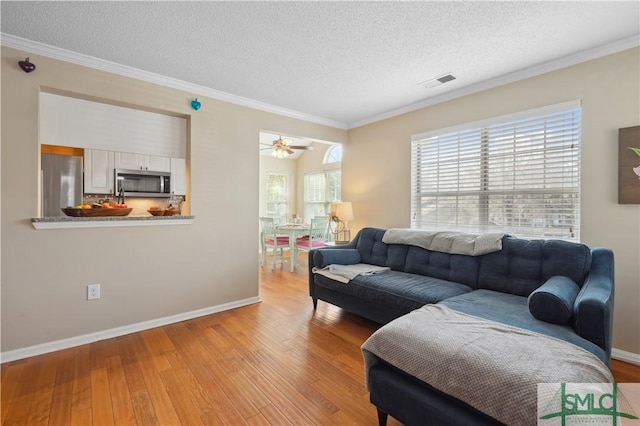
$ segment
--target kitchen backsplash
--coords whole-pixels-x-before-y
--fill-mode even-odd
[[[129,216],[152,216],[148,212],[150,207],[155,206],[159,207],[163,209],[171,205],[180,210],[184,201],[184,196],[173,196],[169,198],[149,198],[127,197],[125,200],[127,206],[133,209]],[[117,201],[117,197],[110,197],[103,194],[85,194],[83,200],[84,203],[89,204],[101,202],[116,203]]]

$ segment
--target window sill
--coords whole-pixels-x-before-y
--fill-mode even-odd
[[[149,216],[115,217],[55,217],[33,218],[31,220],[33,227],[37,230],[60,229],[95,228],[116,227],[164,226],[169,225],[192,225],[195,219],[194,216],[177,216]]]

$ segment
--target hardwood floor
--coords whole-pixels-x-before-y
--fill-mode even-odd
[[[292,274],[284,265],[283,269],[260,268],[260,292],[262,303],[78,347],[4,364],[1,370],[1,417],[3,425],[92,425],[121,424],[125,425],[272,424],[284,425],[377,424],[376,410],[369,402],[364,383],[363,364],[360,346],[378,325],[321,302],[315,314],[307,290],[307,274],[304,265]],[[614,361],[613,372],[618,382],[640,382],[640,367]],[[389,426],[400,424],[390,417]]]

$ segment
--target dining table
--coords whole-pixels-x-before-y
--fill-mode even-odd
[[[287,235],[289,238],[289,240],[291,272],[298,266],[298,255],[296,247],[296,239],[310,232],[311,226],[310,224],[296,224],[288,223],[286,224],[276,225],[276,231],[278,235]]]

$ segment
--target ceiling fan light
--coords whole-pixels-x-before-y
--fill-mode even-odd
[[[288,156],[289,154],[286,150],[279,148],[273,149],[272,156],[279,159],[282,159]]]

